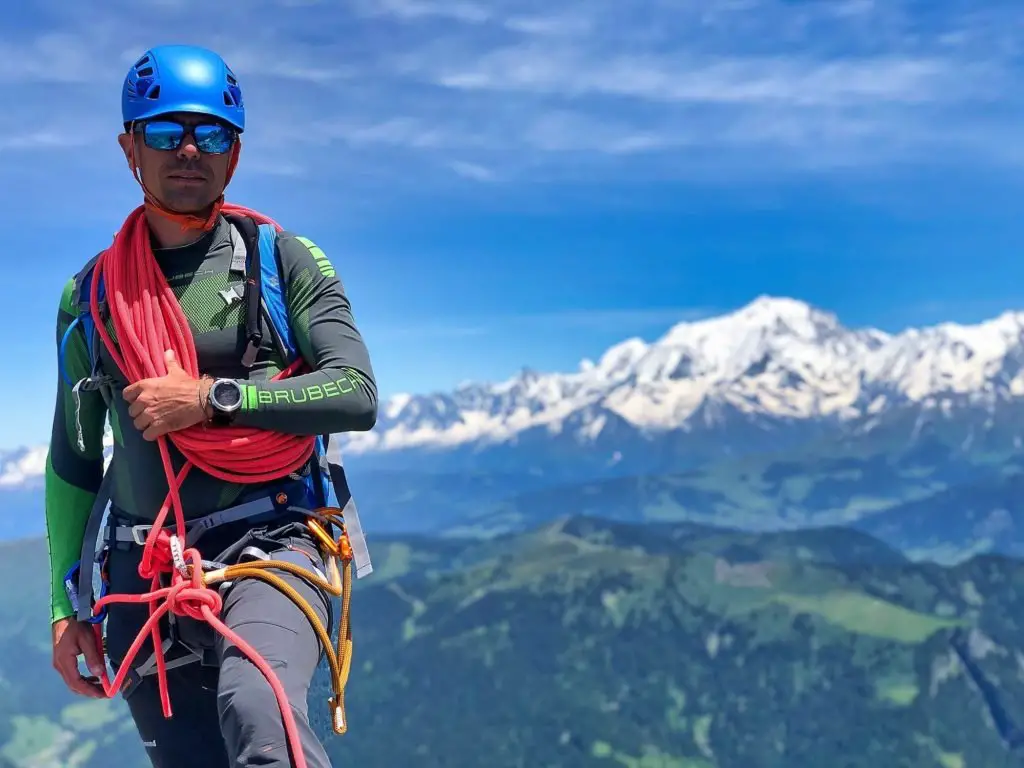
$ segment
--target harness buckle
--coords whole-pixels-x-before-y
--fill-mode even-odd
[[[148,524],[140,524],[131,527],[131,535],[134,543],[139,546],[145,546],[146,538],[153,526]]]
[[[83,379],[80,383],[80,389],[86,391],[93,391],[103,389],[101,388],[111,386],[114,382],[114,378],[106,373],[101,375],[92,375]]]
[[[251,368],[255,362],[260,351],[259,340],[251,337],[241,360],[242,365],[247,368]]]

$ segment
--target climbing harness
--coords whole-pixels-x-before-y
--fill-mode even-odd
[[[182,616],[205,622],[240,649],[266,677],[276,696],[296,767],[306,768],[298,733],[283,687],[265,660],[217,617],[222,607],[221,587],[243,578],[258,578],[279,590],[301,608],[320,641],[331,670],[333,696],[328,700],[334,732],[345,734],[344,691],[351,665],[352,640],[349,619],[352,577],[363,578],[373,569],[340,456],[340,435],[299,436],[235,426],[209,428],[201,424],[157,439],[170,490],[152,523],[124,525],[113,508],[98,553],[96,548],[109,502],[114,461],[104,474],[86,526],[80,560],[66,574],[64,584],[78,619],[92,623],[98,647],[103,650],[103,623],[111,603],[149,604],[149,618],[126,654],[112,683],[104,669],[102,683],[106,696],[128,695],[140,678],[156,673],[165,718],[172,716],[166,677],[167,669],[202,660],[203,654],[192,649],[168,660],[176,641],[160,638],[160,618]],[[114,381],[100,369],[100,342],[129,381],[166,374],[162,350],[173,349],[183,369],[198,378],[195,346],[182,310],[153,257],[142,205],[130,214],[110,247],[91,260],[76,277],[75,301],[79,311],[61,341],[61,373],[78,398],[80,391],[99,390],[110,407]],[[262,342],[261,315],[287,365],[273,380],[285,379],[306,368],[292,333],[283,292],[275,238],[281,226],[256,211],[226,202],[221,210],[230,224],[234,249],[231,270],[245,276],[243,295],[224,295],[225,301],[243,300],[248,343],[242,363],[251,367]],[[202,534],[231,521],[273,519],[278,514],[298,519],[318,546],[327,569],[326,574],[246,550],[235,564],[203,559],[196,545]],[[186,522],[178,490],[193,467],[231,483],[274,485],[268,494]],[[150,581],[149,593],[110,595],[104,566],[111,546],[142,546],[139,576]],[[332,647],[330,634],[308,602],[274,570],[291,574],[341,600],[337,647]],[[80,323],[86,336],[91,375],[72,384],[63,367],[63,356],[72,329]],[[171,463],[168,440],[185,456],[186,463],[176,474]],[[153,654],[139,665],[133,662],[148,635],[152,640]],[[93,578],[98,565],[100,574],[99,600],[94,599]],[[297,486],[299,493],[283,493],[281,483]],[[114,345],[106,323],[110,322],[120,345]],[[165,520],[173,509],[173,523]]]

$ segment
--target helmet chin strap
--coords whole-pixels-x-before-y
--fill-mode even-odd
[[[198,216],[194,214],[175,212],[165,207],[147,187],[141,175],[141,169],[136,160],[135,153],[135,135],[133,129],[131,133],[132,139],[129,159],[134,177],[144,192],[144,203],[146,210],[154,212],[169,220],[179,224],[183,231],[193,230],[208,231],[214,227],[225,201],[225,196],[223,192],[212,204],[211,210],[208,216]],[[237,165],[239,154],[239,143],[236,141],[231,150],[231,155],[225,179],[225,187],[229,184]]]

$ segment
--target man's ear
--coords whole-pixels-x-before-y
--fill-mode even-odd
[[[225,190],[233,178],[240,156],[242,143],[240,136],[231,149],[225,179],[224,186]]]
[[[118,135],[118,142],[124,154],[126,161],[131,169],[134,170],[132,162],[132,147],[133,135],[126,133],[122,133]]]

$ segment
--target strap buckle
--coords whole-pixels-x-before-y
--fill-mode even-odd
[[[131,535],[134,543],[139,546],[144,546],[149,532],[153,526],[149,524],[140,524],[131,527]]]
[[[242,365],[247,368],[251,368],[255,362],[259,353],[262,339],[263,338],[257,334],[250,337],[245,351],[241,360]]]
[[[114,382],[113,377],[108,374],[92,375],[79,381],[79,389],[86,391],[93,391],[112,386]]]

